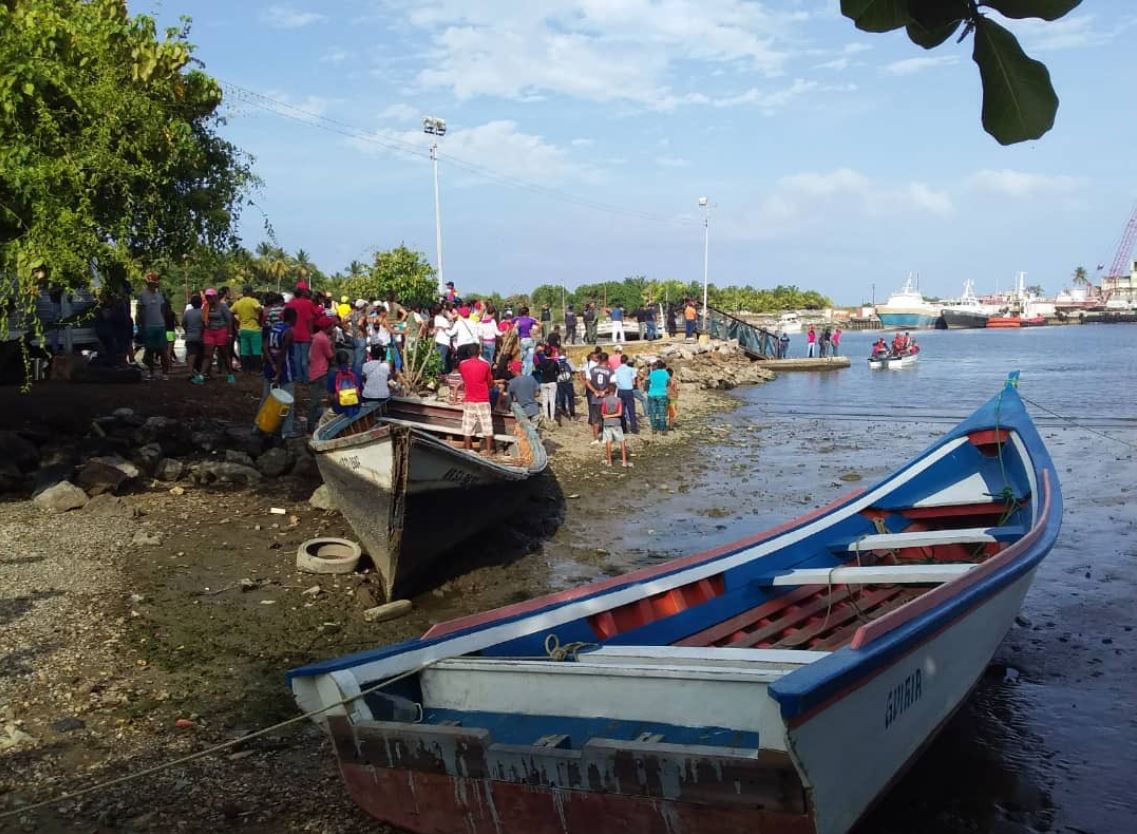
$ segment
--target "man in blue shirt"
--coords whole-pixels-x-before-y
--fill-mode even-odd
[[[623,430],[635,434],[639,433],[635,404],[635,370],[627,354],[621,356],[621,364],[615,371],[613,375],[617,390],[617,395],[623,406],[621,417],[621,426]]]
[[[612,337],[614,343],[626,342],[626,338],[624,330],[624,312],[621,303],[617,302],[610,310],[610,318],[612,322]]]

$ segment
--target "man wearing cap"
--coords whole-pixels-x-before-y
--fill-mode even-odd
[[[159,357],[161,369],[157,377],[160,381],[166,379],[169,372],[169,357],[167,352],[166,325],[165,315],[167,303],[159,288],[160,279],[156,272],[148,272],[145,277],[145,287],[137,296],[137,306],[140,331],[144,348],[144,362],[147,369],[146,380],[154,379],[154,357]]]
[[[340,301],[336,308],[336,312],[342,322],[346,322],[352,311],[352,307],[349,300],[349,296],[345,294],[341,296]]]
[[[231,311],[238,323],[238,338],[241,367],[244,372],[259,372],[262,352],[262,305],[255,295],[252,286],[247,284],[243,287],[241,298],[232,304]]]

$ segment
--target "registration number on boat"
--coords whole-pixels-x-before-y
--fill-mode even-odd
[[[922,672],[921,668],[917,668],[889,690],[886,701],[885,714],[885,728],[888,729],[901,715],[918,701],[922,695]]]

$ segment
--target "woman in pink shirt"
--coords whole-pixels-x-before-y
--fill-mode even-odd
[[[324,317],[316,320],[308,356],[309,380],[308,429],[310,433],[314,431],[322,413],[329,369],[334,356],[334,351],[330,335],[336,323],[335,319]]]
[[[813,358],[815,354],[817,335],[814,326],[810,324],[807,334],[807,358]]]

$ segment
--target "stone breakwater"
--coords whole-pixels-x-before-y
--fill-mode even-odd
[[[748,358],[739,346],[737,340],[713,341],[706,344],[691,343],[666,344],[657,354],[641,353],[636,358],[648,362],[657,357],[664,360],[669,367],[673,367],[680,383],[699,389],[728,390],[742,385],[763,383],[776,378],[774,373]]]

